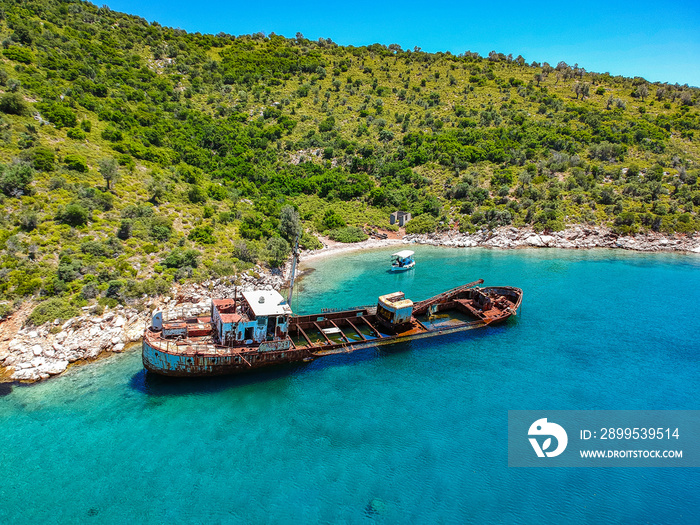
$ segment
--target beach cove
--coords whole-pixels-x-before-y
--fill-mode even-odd
[[[698,503],[698,475],[691,469],[515,469],[507,467],[507,410],[521,409],[694,409],[700,384],[695,335],[700,327],[697,305],[669,308],[669,298],[700,287],[700,262],[694,255],[646,254],[605,250],[524,250],[450,249],[416,245],[417,268],[399,275],[384,271],[392,246],[313,260],[313,270],[302,279],[292,306],[300,312],[374,302],[378,293],[399,289],[418,299],[468,279],[483,277],[487,284],[521,286],[525,293],[521,314],[505,325],[472,332],[465,336],[438,338],[318,360],[311,363],[248,376],[200,380],[169,381],[144,373],[138,351],[128,351],[88,366],[73,368],[52,380],[6,392],[0,411],[6,434],[0,490],[4,500],[0,518],[11,523],[97,521],[101,523],[147,523],[207,521],[231,523],[365,522],[583,522],[592,518],[601,523],[651,521],[657,523],[693,523]]]
[[[139,341],[152,311],[158,309],[194,314],[209,310],[211,297],[231,297],[236,292],[252,290],[256,288],[281,290],[288,285],[292,264],[288,262],[283,270],[271,272],[261,266],[239,276],[237,285],[230,279],[211,280],[200,284],[175,285],[168,295],[147,299],[147,312],[120,306],[96,316],[90,307],[84,307],[83,315],[64,321],[55,321],[39,327],[24,326],[25,319],[31,310],[31,302],[22,307],[7,321],[0,325],[0,381],[38,381],[60,374],[75,364],[84,364],[109,355],[122,352],[126,345]],[[301,252],[301,268],[318,259],[391,246],[418,244],[457,248],[483,247],[497,249],[547,248],[580,249],[604,248],[646,252],[700,253],[700,237],[681,235],[669,236],[653,232],[631,236],[619,236],[607,228],[576,225],[559,232],[540,233],[528,228],[503,227],[493,230],[481,230],[472,234],[453,231],[434,234],[395,236],[385,239],[370,238],[364,242],[349,244],[338,243],[326,238],[322,239],[324,247],[320,250]]]

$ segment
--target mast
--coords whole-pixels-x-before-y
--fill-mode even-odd
[[[298,260],[299,254],[299,242],[300,232],[296,238],[294,247],[293,248],[293,256],[289,290],[287,304],[291,307],[292,296],[295,276],[296,265]]]

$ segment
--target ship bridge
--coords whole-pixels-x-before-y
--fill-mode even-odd
[[[293,312],[280,294],[272,289],[243,292],[241,300],[235,301],[231,299],[216,299],[212,301],[212,321],[220,342],[226,344],[242,343],[249,344],[283,340],[287,337],[289,318]]]

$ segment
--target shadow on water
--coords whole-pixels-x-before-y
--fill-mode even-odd
[[[196,394],[204,394],[215,393],[230,389],[272,381],[290,376],[299,373],[307,367],[308,363],[291,364],[281,365],[265,369],[256,369],[247,374],[227,375],[208,377],[171,377],[159,375],[143,369],[132,376],[129,385],[135,391],[151,396],[186,396]]]

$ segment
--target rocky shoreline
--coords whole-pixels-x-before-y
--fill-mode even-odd
[[[0,325],[0,365],[5,369],[0,380],[32,382],[45,379],[63,372],[73,363],[93,360],[105,354],[122,352],[127,344],[139,341],[153,311],[161,309],[166,317],[176,315],[193,315],[210,310],[211,296],[226,297],[238,292],[262,288],[279,290],[286,282],[281,272],[272,274],[257,266],[253,275],[246,273],[237,277],[238,287],[227,280],[213,280],[202,283],[174,287],[169,296],[146,299],[143,311],[119,305],[112,309],[107,309],[100,315],[93,315],[91,307],[85,307],[83,314],[61,323],[57,320],[38,327],[25,326],[14,331],[9,328],[9,321]],[[24,317],[30,312],[26,311]]]
[[[598,248],[621,249],[644,252],[681,252],[700,253],[700,236],[692,237],[680,234],[669,236],[660,233],[652,232],[630,236],[620,236],[608,228],[577,225],[558,232],[539,233],[529,228],[502,227],[495,230],[482,230],[472,234],[451,232],[435,234],[408,235],[403,238],[404,242],[450,247],[482,247],[506,249],[545,247],[568,249],[587,249]]]
[[[211,280],[200,284],[175,285],[168,296],[146,299],[141,310],[120,305],[99,315],[92,313],[95,307],[86,307],[82,315],[61,323],[57,320],[38,327],[21,326],[29,312],[27,308],[13,315],[14,319],[0,324],[0,364],[3,368],[0,381],[38,381],[62,373],[73,363],[93,360],[106,353],[121,353],[127,344],[139,341],[152,312],[157,309],[163,310],[165,316],[179,315],[195,315],[209,310],[212,297],[229,297],[238,292],[261,288],[280,290],[287,282],[288,264],[285,271],[272,273],[258,266],[253,271],[237,276],[237,286],[228,279]],[[611,248],[648,252],[681,252],[700,253],[700,238],[681,235],[667,236],[653,232],[631,236],[620,236],[606,228],[577,225],[562,231],[545,234],[526,228],[503,227],[495,230],[483,230],[470,234],[451,231],[437,234],[407,235],[403,239],[390,242],[371,239],[365,242],[302,253],[302,263],[327,255],[334,255],[350,251],[384,247],[394,243],[415,244],[426,244],[449,247],[483,247],[505,249],[544,247],[571,249]]]

